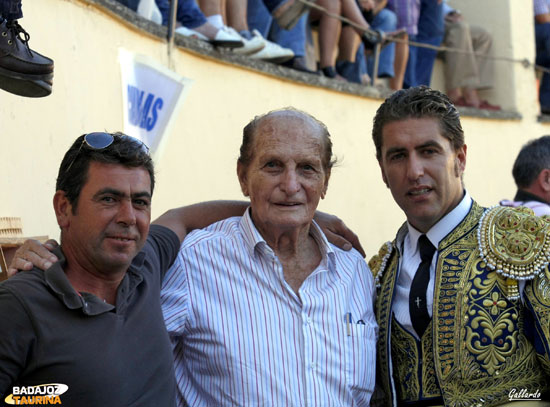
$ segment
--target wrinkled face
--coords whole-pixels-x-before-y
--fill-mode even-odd
[[[128,168],[120,165],[99,163],[91,161],[87,181],[80,192],[76,213],[72,214],[72,207],[68,205],[61,218],[58,213],[58,220],[63,231],[63,245],[70,245],[72,251],[83,261],[99,270],[118,269],[122,267],[128,267],[132,260],[144,245],[149,229],[151,202],[151,187],[149,174],[145,168]]]
[[[383,180],[390,189],[395,201],[405,213],[410,224],[422,232],[426,232],[445,215],[451,211],[459,203],[463,196],[463,188],[461,178],[466,162],[466,145],[455,151],[449,140],[443,137],[437,120],[430,118],[422,119],[407,119],[390,123],[384,126],[382,133],[382,144],[380,164]]]
[[[293,112],[280,112],[264,118],[257,127],[253,142],[252,158],[247,167],[238,162],[238,176],[244,196],[249,196],[251,201],[252,217],[257,228],[262,232],[282,231],[307,226],[311,223],[320,198],[324,198],[330,174],[323,168],[322,161],[324,147],[319,126],[308,118]]]

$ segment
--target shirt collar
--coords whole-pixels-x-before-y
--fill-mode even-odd
[[[57,247],[53,252],[59,260],[44,272],[45,283],[48,285],[64,304],[68,309],[82,309],[82,312],[87,315],[97,315],[113,310],[114,306],[101,300],[97,297],[88,293],[79,293],[73,288],[64,271],[64,267],[66,263],[66,259],[62,251],[61,247]]]
[[[463,198],[456,207],[443,217],[434,225],[430,229],[426,234],[431,243],[437,248],[442,240],[453,230],[459,225],[469,212],[473,201],[471,197],[467,191],[465,190]],[[407,248],[411,253],[415,253],[418,248],[418,239],[423,233],[419,231],[407,222],[408,233],[409,237],[408,241],[410,246]]]
[[[251,209],[249,206],[240,220],[240,228],[242,232],[244,241],[250,256],[254,257],[257,248],[261,252],[263,251],[275,256],[275,254],[255,226],[251,217]],[[322,256],[322,260],[320,266],[324,265],[328,268],[333,268],[335,265],[335,253],[333,249],[322,231],[315,221],[312,221],[310,229],[310,233],[317,243]]]

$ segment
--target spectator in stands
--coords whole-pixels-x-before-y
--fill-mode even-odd
[[[28,43],[30,36],[21,26],[17,20],[23,17],[21,0],[0,0],[0,88],[14,94],[29,97],[42,97],[51,94],[54,67],[53,60],[31,49]]]
[[[530,141],[522,147],[514,163],[512,172],[517,188],[517,192],[513,201],[504,200],[499,203],[504,206],[525,206],[533,210],[536,216],[550,215],[550,136],[546,135]]]
[[[493,59],[483,57],[491,55],[492,37],[489,32],[480,26],[468,24],[459,11],[452,8],[445,3],[444,5],[445,35],[443,45],[450,48],[458,48],[466,53],[444,51],[446,92],[448,96],[455,105],[491,110],[500,110],[500,106],[493,105],[479,97],[478,90],[493,87],[494,69]],[[474,54],[482,54],[481,57]]]
[[[416,42],[423,44],[439,47],[443,41],[444,31],[442,0],[420,0],[420,10],[418,23],[417,27],[418,31],[416,35],[411,35],[410,40]],[[409,57],[405,74],[403,87],[407,88],[422,85],[429,86],[437,52],[436,50],[425,47],[411,45],[409,49]]]
[[[550,69],[550,0],[534,0],[534,2],[536,48],[536,64]],[[539,98],[541,113],[544,114],[550,114],[550,73],[544,72],[540,83],[539,92]]]
[[[210,23],[206,18],[195,2],[195,0],[178,0],[176,19],[179,27],[175,31],[181,35],[194,37],[208,42],[214,45],[230,48],[244,47],[244,43],[238,34],[229,30],[224,27],[217,27]],[[162,15],[164,26],[168,22],[170,11],[170,0],[156,0],[156,3]]]

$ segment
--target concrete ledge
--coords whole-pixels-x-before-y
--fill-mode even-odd
[[[245,56],[234,54],[230,51],[214,47],[206,42],[192,38],[185,37],[177,34],[174,42],[176,46],[194,54],[210,59],[229,64],[235,65],[284,80],[319,87],[363,97],[383,100],[391,94],[391,90],[330,79],[320,75],[309,74],[268,62],[257,60],[253,60]],[[77,0],[81,2],[99,7],[123,23],[165,41],[167,37],[167,28],[149,21],[115,0]],[[491,111],[472,108],[460,107],[459,110],[462,116],[488,119],[507,120],[521,120],[522,116],[516,111]],[[550,117],[547,119],[538,121],[550,121]]]

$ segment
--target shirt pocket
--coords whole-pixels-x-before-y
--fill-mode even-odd
[[[346,384],[354,400],[358,406],[368,406],[375,383],[376,361],[376,347],[377,329],[376,325],[352,322],[346,328],[345,344],[346,358]]]

